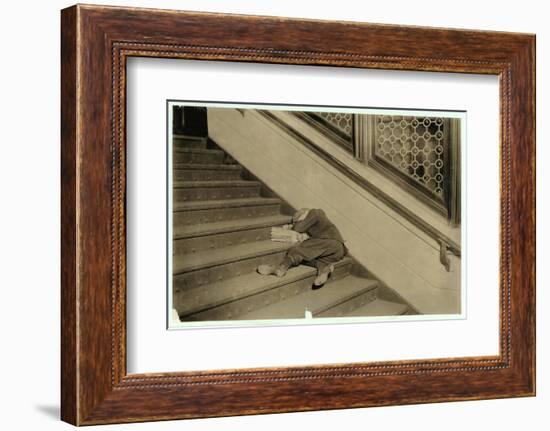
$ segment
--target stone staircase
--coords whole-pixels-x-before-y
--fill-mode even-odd
[[[346,257],[335,265],[335,271],[325,286],[317,291],[311,288],[317,269],[303,265],[290,269],[285,277],[261,276],[255,272],[259,264],[277,264],[291,244],[270,241],[270,227],[291,223],[291,215],[284,214],[286,206],[279,197],[267,196],[266,189],[258,180],[246,179],[244,168],[207,138],[194,138],[175,135],[173,139],[173,305],[182,321],[276,319],[304,318],[306,310],[314,317],[365,316],[382,316],[407,314],[410,308],[404,303],[380,298],[381,287],[377,281],[357,275],[357,265],[350,257]]]

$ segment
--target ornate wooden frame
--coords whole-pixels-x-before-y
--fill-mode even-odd
[[[535,395],[535,35],[339,22],[77,5],[62,11],[61,43],[62,47],[62,182],[62,380],[61,419],[76,425],[374,406]],[[125,364],[125,63],[130,56],[338,66],[365,68],[493,74],[500,76],[501,136],[501,189],[500,352],[498,356],[256,369],[128,375]]]

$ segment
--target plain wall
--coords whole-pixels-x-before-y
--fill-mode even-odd
[[[69,425],[59,422],[59,286],[60,280],[59,117],[60,105],[59,10],[73,3],[59,0],[3,2],[0,23],[2,50],[0,122],[1,161],[0,176],[2,203],[0,215],[0,264],[2,353],[0,357],[2,412],[0,420],[3,430],[31,429],[48,430],[73,429]],[[98,427],[93,429],[132,430],[277,430],[281,429],[352,430],[453,430],[494,429],[501,431],[524,429],[539,430],[547,429],[550,422],[549,319],[548,271],[550,230],[544,221],[550,219],[549,188],[550,170],[542,168],[550,162],[548,143],[550,108],[549,95],[550,73],[549,65],[550,39],[549,15],[545,2],[532,0],[516,1],[481,1],[468,0],[452,3],[396,0],[390,3],[349,0],[330,2],[283,0],[197,0],[193,1],[145,0],[118,1],[102,0],[103,4],[331,19],[537,33],[538,185],[538,258],[540,263],[538,273],[538,396],[534,398],[512,399],[257,416]]]

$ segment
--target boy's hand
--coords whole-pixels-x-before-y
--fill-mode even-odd
[[[310,238],[308,234],[306,233],[302,233],[298,235],[298,242],[300,242],[300,243]]]
[[[293,226],[292,224],[286,224],[282,226],[283,229],[288,230],[292,230]]]

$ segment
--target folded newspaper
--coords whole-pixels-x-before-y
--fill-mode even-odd
[[[287,228],[279,227],[271,227],[271,241],[294,243],[299,243],[309,238],[309,236],[305,233],[300,233]]]

